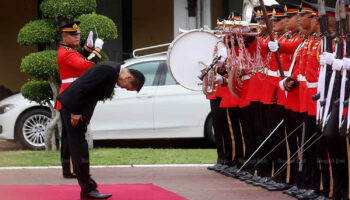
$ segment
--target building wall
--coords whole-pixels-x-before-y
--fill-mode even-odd
[[[133,49],[139,48],[171,42],[173,39],[173,18],[174,14],[173,9],[173,0],[132,0],[132,33]],[[146,52],[139,52],[142,53],[150,53],[151,51]]]
[[[224,14],[223,10],[224,12],[223,4],[223,0],[212,0],[211,3],[211,13],[212,11],[211,20],[211,24],[212,28],[215,28],[217,25],[217,19],[221,19],[225,18]]]
[[[13,92],[18,92],[23,84],[30,78],[20,71],[21,58],[29,54],[29,53],[37,51],[37,46],[32,46],[28,47],[24,46],[20,46],[17,42],[17,35],[21,27],[22,27],[31,20],[37,19],[37,0],[27,0],[25,1],[21,1],[20,3],[11,1],[0,1],[0,6],[1,10],[0,15],[0,43],[2,48],[0,48],[0,58],[1,62],[0,67],[0,86],[4,86],[8,88]]]

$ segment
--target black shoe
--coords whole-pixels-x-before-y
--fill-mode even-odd
[[[316,198],[312,200],[332,200],[329,198],[321,195]]]
[[[242,181],[245,181],[250,179],[253,178],[253,175],[247,172],[246,175],[241,176],[237,177]]]
[[[305,189],[299,189],[295,191],[294,191],[287,195],[293,196],[291,197],[296,197],[296,196],[304,194],[307,190]]]
[[[274,183],[276,184],[271,184],[264,187],[266,189],[269,191],[282,191],[287,189],[291,187],[290,185],[282,183]]]
[[[247,184],[251,184],[255,182],[256,182],[262,178],[263,177],[257,176],[253,176],[252,178],[245,181]]]
[[[63,174],[63,178],[67,178],[68,179],[72,178],[76,178],[76,174],[75,173],[71,173],[69,174]]]
[[[215,168],[214,169],[215,171],[220,173],[224,170],[230,166],[226,165],[219,165]]]
[[[218,164],[215,164],[215,165],[207,167],[208,170],[214,170],[215,168]]]
[[[301,199],[314,199],[318,197],[319,195],[314,191],[316,190],[308,189],[310,190],[306,190],[304,193],[296,195],[296,198]]]
[[[233,167],[229,167],[223,170],[221,173],[226,176],[235,177],[238,170],[236,166],[231,166]]]
[[[294,196],[291,194],[295,194],[298,190],[298,187],[296,186],[294,186],[288,189],[283,191],[282,193],[292,196]]]
[[[262,177],[262,178],[255,182],[253,182],[253,185],[256,186],[260,186],[264,185],[269,181],[271,180],[271,177]]]
[[[101,193],[97,190],[93,190],[88,193],[81,193],[81,200],[96,199],[106,199],[111,197],[113,195],[111,194],[103,194]]]

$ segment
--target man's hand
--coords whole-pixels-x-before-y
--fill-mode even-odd
[[[83,121],[82,115],[81,114],[75,115],[77,114],[71,114],[71,125],[74,127],[78,124],[79,120]]]
[[[93,38],[93,33],[94,32],[90,31],[86,42],[86,46],[92,49],[93,47],[94,49]]]
[[[284,88],[288,91],[292,90],[292,89],[298,85],[295,79],[291,77],[287,77],[283,83]]]
[[[102,48],[102,47],[104,43],[102,39],[98,38],[95,40],[95,48],[103,49]]]

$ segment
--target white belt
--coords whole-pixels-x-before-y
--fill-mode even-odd
[[[269,69],[267,72],[268,77],[269,76],[276,77],[280,77],[280,73],[279,70],[275,71],[273,71]],[[289,71],[282,71],[284,72],[284,76],[289,76]]]
[[[70,83],[74,82],[77,78],[69,78],[61,80],[62,83]]]
[[[306,82],[306,80],[305,76],[304,76],[300,74],[299,73],[297,77],[298,81],[301,81]]]
[[[240,78],[244,81],[247,80],[251,78],[249,75],[245,75]]]
[[[306,82],[307,89],[308,88],[317,88],[318,86],[318,82]]]

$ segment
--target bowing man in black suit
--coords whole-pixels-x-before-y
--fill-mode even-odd
[[[98,101],[109,97],[112,93],[116,84],[120,87],[132,91],[140,91],[144,83],[145,79],[144,75],[139,71],[132,69],[121,68],[120,64],[111,61],[101,62],[90,68],[84,73],[59,95],[56,97],[62,103],[62,122],[64,127],[67,131],[68,141],[74,167],[81,190],[81,199],[104,199],[109,198],[112,194],[102,194],[98,192],[96,182],[90,177],[89,166],[89,158],[88,145],[85,139],[85,132],[92,116],[96,105]]]

